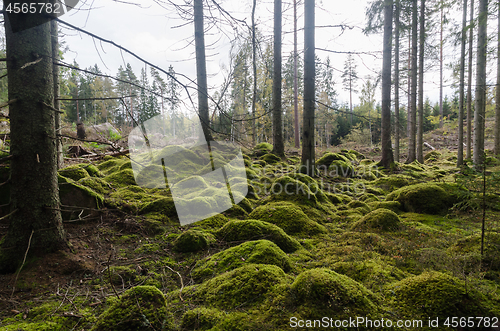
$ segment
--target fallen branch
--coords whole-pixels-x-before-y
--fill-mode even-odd
[[[16,286],[18,278],[19,275],[25,263],[29,249],[30,249],[31,241],[34,231],[33,229],[32,231],[29,238],[28,243],[27,249],[26,249],[22,264],[17,273],[16,276],[14,283],[13,288],[11,295],[11,299],[12,298],[15,291]],[[15,211],[8,215],[6,216],[9,216],[18,210],[16,209]]]
[[[179,276],[181,284],[180,292],[179,293],[179,297],[181,301],[184,301],[181,295],[182,295],[182,291],[184,287],[183,281],[182,277],[180,273],[174,270],[167,265],[164,266],[169,269],[171,271],[175,273]]]

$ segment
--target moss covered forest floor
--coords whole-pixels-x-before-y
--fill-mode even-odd
[[[61,170],[59,179],[66,231],[72,249],[42,258],[29,259],[18,275],[0,275],[0,330],[259,330],[322,329],[314,320],[331,323],[360,317],[374,321],[422,320],[424,324],[402,327],[408,330],[426,329],[429,319],[439,319],[439,329],[460,329],[444,323],[447,317],[485,317],[479,329],[492,330],[500,314],[500,160],[487,155],[486,233],[483,257],[480,252],[483,195],[481,191],[482,177],[468,168],[456,169],[454,152],[444,149],[426,153],[425,163],[399,164],[390,175],[369,157],[351,149],[321,154],[318,163],[323,170],[316,179],[297,173],[299,158],[292,154],[283,159],[275,157],[269,144],[261,144],[244,155],[250,193],[242,202],[219,215],[185,226],[179,226],[172,198],[168,189],[146,189],[136,185],[128,157],[107,157],[98,162],[75,164]],[[391,329],[371,326],[366,321],[356,326],[359,330]],[[4,220],[0,228],[4,234],[8,225]],[[336,329],[357,329],[350,324]]]

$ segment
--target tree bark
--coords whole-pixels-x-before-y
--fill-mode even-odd
[[[315,0],[305,0],[304,5],[304,15],[305,19],[304,36],[304,97],[303,120],[302,149],[301,168],[301,172],[315,177],[315,146],[314,142],[315,90]]]
[[[479,0],[479,7],[478,33],[477,56],[477,62],[475,100],[474,125],[474,139],[473,162],[475,167],[478,171],[482,169],[482,165],[484,161],[484,141],[485,119],[486,91],[486,67],[487,23],[487,12],[488,0]]]
[[[273,95],[272,99],[273,107],[273,153],[279,156],[284,156],[284,148],[282,128],[281,86],[282,82],[282,74],[281,70],[282,64],[281,48],[282,26],[282,0],[274,0],[274,56],[273,79]]]
[[[440,81],[439,102],[440,120],[439,127],[442,128],[443,126],[443,14],[444,16],[443,9],[443,1],[441,0],[440,4],[441,6],[441,11],[440,9],[441,14],[440,21]]]
[[[418,19],[417,4],[417,0],[413,0],[412,13],[412,34],[411,65],[411,92],[410,90],[411,98],[411,115],[409,119],[410,123],[410,127],[408,149],[408,154],[407,163],[410,163],[416,160],[416,123],[417,89],[417,25]]]
[[[208,96],[207,81],[205,48],[204,31],[203,2],[203,0],[194,0],[194,14],[195,36],[196,64],[198,92],[198,106],[199,116],[205,138],[208,143],[212,140],[209,117]]]
[[[473,65],[473,38],[474,6],[474,1],[471,0],[471,4],[469,24],[469,30],[468,69],[468,80],[467,103],[467,131],[466,154],[466,159],[472,159],[472,152],[471,154],[472,147],[472,87]]]
[[[61,126],[60,105],[59,96],[60,92],[59,71],[59,66],[53,63],[53,76],[54,96],[54,100],[53,105],[55,110],[55,126],[56,134],[61,134]],[[58,25],[57,21],[53,20],[50,22],[51,26],[51,35],[52,57],[54,61],[59,61],[59,52],[58,29]],[[59,169],[63,167],[64,161],[64,156],[62,146],[62,140],[58,137],[56,140],[57,162],[57,168]]]
[[[424,71],[424,59],[425,37],[425,0],[421,0],[420,15],[419,55],[419,63],[418,94],[418,119],[417,144],[416,148],[417,152],[417,161],[424,164],[423,153],[423,107],[424,103],[423,100],[424,92],[423,94]]]
[[[399,162],[400,158],[399,154],[400,154],[400,139],[399,106],[399,59],[400,37],[400,4],[399,0],[395,0],[395,11],[394,15],[395,29],[394,52],[395,56],[394,63],[394,96],[395,118],[395,144],[394,157],[396,162]]]
[[[458,130],[458,143],[457,164],[457,168],[463,164],[463,123],[464,116],[465,82],[464,83],[465,75],[465,57],[466,31],[467,9],[467,0],[464,0],[463,9],[462,31],[461,38],[461,47],[460,70],[460,76],[459,99],[459,107]]]
[[[384,22],[383,53],[382,82],[382,97],[381,122],[382,158],[379,164],[389,171],[390,170],[394,161],[391,140],[391,68],[392,34],[393,4],[393,0],[385,0],[384,7]]]
[[[4,15],[6,36],[9,100],[18,100],[10,105],[11,146],[10,151],[12,158],[10,162],[11,176],[11,187],[10,206],[12,214],[7,235],[3,238],[0,262],[0,272],[13,272],[21,265],[26,251],[31,256],[55,251],[67,247],[59,207],[59,196],[57,176],[55,113],[52,107],[54,99],[53,72],[50,23],[46,23],[26,29],[39,19],[38,15],[27,15],[22,19],[13,15]],[[12,1],[4,1],[5,8]]]

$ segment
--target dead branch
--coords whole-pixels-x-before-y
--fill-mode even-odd
[[[12,288],[11,298],[12,298],[15,291],[16,286],[18,278],[19,275],[25,263],[28,252],[31,244],[31,241],[34,231],[33,229],[32,231],[29,238],[28,243],[27,249],[26,249],[22,264],[18,271],[14,281],[13,290]],[[11,215],[18,210],[16,209],[15,211],[6,216],[6,217]]]

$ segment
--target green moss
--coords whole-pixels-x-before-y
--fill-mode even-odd
[[[188,311],[183,314],[181,324],[181,328],[188,330],[208,330],[215,326],[219,321],[223,319],[226,314],[219,310],[214,308],[208,308],[202,307],[200,308],[196,308]]]
[[[125,169],[111,174],[105,177],[104,178],[105,181],[113,185],[121,187],[129,185],[137,185],[135,179],[134,174],[132,169]]]
[[[335,272],[343,274],[361,283],[370,288],[380,288],[380,286],[392,283],[400,280],[406,277],[405,273],[396,267],[389,265],[379,260],[370,260],[366,261],[339,262],[335,263],[332,268]]]
[[[433,162],[438,160],[442,155],[440,152],[434,150],[429,152],[424,155],[424,161],[427,162]]]
[[[351,316],[368,316],[373,314],[377,309],[374,303],[376,299],[372,292],[365,288],[363,285],[348,277],[326,268],[308,270],[302,273],[296,278],[291,287],[291,296],[292,302],[296,305],[307,306],[305,317],[312,318],[322,317],[328,311],[332,317],[340,318]]]
[[[89,188],[95,192],[99,194],[104,195],[108,193],[110,189],[109,184],[102,179],[97,177],[86,177],[79,180],[78,184]]]
[[[493,232],[486,232],[484,240],[483,257],[480,256],[481,250],[481,234],[476,234],[460,239],[448,249],[448,252],[454,255],[460,255],[471,265],[476,266],[480,266],[484,269],[488,269],[500,271],[500,234]]]
[[[77,215],[84,216],[90,214],[93,209],[97,209],[102,207],[104,203],[104,199],[103,196],[86,187],[73,182],[68,181],[65,183],[59,183],[59,193],[60,201],[62,205],[75,207],[75,210],[78,209],[77,211],[68,213],[64,211],[63,218],[66,219],[72,219],[75,214]],[[82,210],[78,207],[85,208],[83,213],[81,213]]]
[[[83,178],[88,177],[89,177],[89,173],[83,168],[78,165],[73,165],[59,170],[59,174],[67,178],[69,178],[75,181],[77,181]]]
[[[350,161],[336,160],[334,160],[330,165],[328,170],[330,176],[351,177],[355,174],[355,169],[352,165]]]
[[[171,319],[167,314],[166,303],[164,296],[156,287],[150,286],[137,286],[126,291],[119,299],[114,301],[108,309],[100,315],[96,323],[91,331],[126,331],[149,330],[154,329],[161,330],[173,330]]]
[[[281,159],[277,156],[271,153],[269,153],[264,155],[260,158],[268,164],[275,164],[281,161]]]
[[[365,202],[361,201],[354,200],[350,202],[347,205],[349,208],[358,210],[362,215],[369,214],[367,213],[371,212],[371,209]]]
[[[333,161],[338,160],[348,161],[347,158],[340,154],[327,152],[329,153],[325,153],[320,159],[316,161],[316,165],[319,167],[323,166],[327,168],[328,168]]]
[[[338,204],[343,203],[343,201],[341,197],[337,194],[336,194],[329,192],[325,192],[325,196],[329,199],[330,202],[334,204]]]
[[[255,171],[251,169],[247,168],[245,169],[247,178],[250,180],[258,179],[259,177]]]
[[[291,277],[286,275],[282,269],[274,265],[256,264],[248,264],[210,279],[195,287],[188,288],[182,293],[185,298],[189,293],[194,300],[202,300],[209,306],[223,309],[240,308],[247,306],[254,306],[273,296],[273,292],[282,285],[291,282]],[[176,293],[171,294],[176,296]]]
[[[221,214],[217,214],[217,215],[212,216],[203,220],[193,223],[197,226],[208,229],[218,229],[225,225],[229,220],[227,217]]]
[[[291,234],[313,235],[322,233],[326,233],[326,229],[321,225],[309,219],[309,218],[299,207],[292,203],[269,203],[265,205],[257,207],[249,216],[249,218],[256,219],[274,224],[283,229],[286,233]]]
[[[97,168],[105,174],[108,174],[112,172],[117,171],[120,166],[124,163],[124,160],[116,158],[111,158],[107,160],[105,159],[106,161],[98,165]]]
[[[367,203],[367,204],[371,202],[378,202],[380,199],[375,195],[371,193],[365,193],[360,196],[359,197],[358,199],[363,202]]]
[[[401,222],[397,214],[392,211],[388,209],[380,208],[382,209],[377,209],[371,212],[366,215],[352,226],[352,230],[361,230],[368,229],[373,230],[390,231],[394,231],[398,230],[401,226]]]
[[[405,211],[420,213],[435,214],[446,212],[453,204],[453,199],[445,190],[436,184],[426,183],[422,183],[401,188],[389,194],[386,198],[387,201],[399,201]]]
[[[400,213],[402,210],[401,202],[400,204],[398,201],[378,201],[374,202],[369,202],[368,204],[372,210],[374,210],[382,208],[391,210],[396,213]]]
[[[476,316],[489,316],[488,312],[483,309],[478,298],[477,292],[469,287],[467,294],[464,283],[456,278],[440,272],[425,272],[420,275],[404,279],[394,284],[389,288],[390,292],[394,294],[394,301],[395,305],[404,316],[415,318],[432,316],[444,319],[447,317]]]
[[[206,237],[203,232],[198,231],[194,230],[187,230],[180,235],[173,243],[173,246],[176,251],[183,252],[194,252],[202,250],[208,247],[208,242]]]
[[[396,189],[410,185],[410,183],[414,181],[415,180],[411,177],[406,175],[390,175],[390,176],[378,178],[370,183],[374,186],[378,186],[387,191],[392,191]]]
[[[301,248],[301,247],[298,241],[284,232],[280,227],[270,223],[256,220],[232,220],[224,225],[222,228],[217,231],[216,235],[218,238],[227,242],[239,242],[249,240],[267,239],[273,242],[277,245],[285,252],[290,253]]]
[[[237,246],[229,248],[213,255],[207,260],[198,262],[191,274],[195,280],[201,280],[213,277],[228,271],[250,263],[272,265],[278,266],[286,272],[291,269],[289,258],[276,244],[268,240],[259,240],[246,242]]]
[[[248,213],[243,208],[238,205],[232,205],[232,207],[225,211],[224,214],[230,217],[244,218],[247,217]]]
[[[269,152],[273,150],[273,145],[269,143],[265,142],[264,142],[257,144],[254,149],[255,150],[264,150]]]
[[[161,198],[150,202],[143,205],[143,206],[139,211],[140,214],[146,214],[154,212],[162,213],[170,218],[176,218],[177,214],[174,202],[171,197],[164,197],[166,198]]]
[[[316,196],[309,188],[306,184],[300,181],[296,180],[289,176],[283,176],[276,179],[273,183],[270,190],[271,194],[273,200],[288,201],[292,201],[297,202],[303,204],[315,206],[318,204],[318,200]]]
[[[143,208],[147,204],[157,199],[161,199],[161,197],[156,195],[148,194],[143,188],[133,185],[123,187],[111,193],[107,199],[106,197],[106,202],[110,207],[115,208],[119,208],[128,212],[136,213]],[[147,211],[152,213],[153,211]]]
[[[134,283],[135,280],[138,275],[134,265],[130,265],[126,266],[110,266],[110,277],[107,279],[110,280],[112,284],[127,287]],[[108,276],[107,271],[106,272],[106,276]]]

